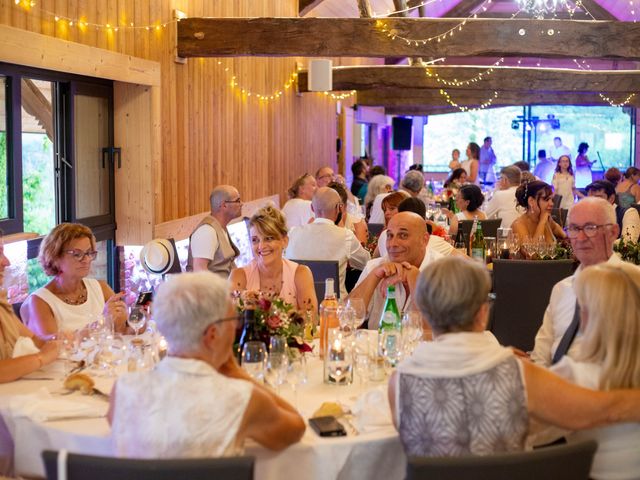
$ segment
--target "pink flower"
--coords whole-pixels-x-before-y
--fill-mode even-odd
[[[276,329],[280,327],[282,323],[281,319],[280,317],[276,315],[272,315],[267,318],[266,322],[270,329]]]
[[[271,301],[267,299],[263,298],[261,298],[258,302],[258,307],[262,310],[266,312],[267,312],[270,310],[271,306]]]

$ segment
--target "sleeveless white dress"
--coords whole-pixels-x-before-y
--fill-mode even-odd
[[[115,455],[134,458],[187,458],[228,456],[242,453],[242,446],[236,437],[253,389],[251,382],[225,377],[203,361],[166,356],[151,372],[137,372],[123,375],[117,380],[115,404],[112,427],[112,438]]]

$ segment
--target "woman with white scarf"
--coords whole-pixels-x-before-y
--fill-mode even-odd
[[[511,349],[500,346],[491,333],[485,331],[489,312],[490,277],[484,266],[460,257],[446,257],[427,266],[421,274],[416,289],[416,302],[433,332],[434,341],[420,343],[412,355],[401,363],[389,381],[389,397],[394,421],[407,456],[433,456],[484,455],[493,453],[523,450],[531,419],[572,430],[589,428],[617,421],[640,421],[640,390],[611,390],[607,392],[597,392],[573,385],[544,369],[514,355]]]

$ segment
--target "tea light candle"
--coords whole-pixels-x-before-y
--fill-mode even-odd
[[[509,256],[510,252],[506,241],[502,243],[501,248],[501,253],[500,258],[503,259],[509,259]]]
[[[166,356],[168,348],[168,343],[164,337],[161,337],[158,343],[158,356],[161,360],[162,359]]]

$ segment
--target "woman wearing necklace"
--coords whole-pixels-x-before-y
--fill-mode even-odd
[[[541,181],[532,181],[521,184],[516,191],[516,198],[518,205],[524,208],[525,212],[513,222],[512,227],[514,234],[523,240],[527,239],[536,240],[544,237],[545,243],[553,243],[558,239],[562,239],[566,238],[566,234],[559,225],[555,222],[551,216],[551,212],[553,204],[553,191],[551,186]]]
[[[95,317],[103,314],[111,318],[117,331],[124,331],[126,327],[127,312],[125,304],[122,300],[123,293],[115,294],[105,281],[87,278],[90,272],[92,262],[97,256],[95,238],[89,228],[81,224],[63,223],[58,225],[43,239],[40,249],[39,260],[46,274],[54,277],[48,284],[31,294],[21,308],[21,315],[24,322],[39,335],[52,335],[62,331],[73,331],[84,328]]]

